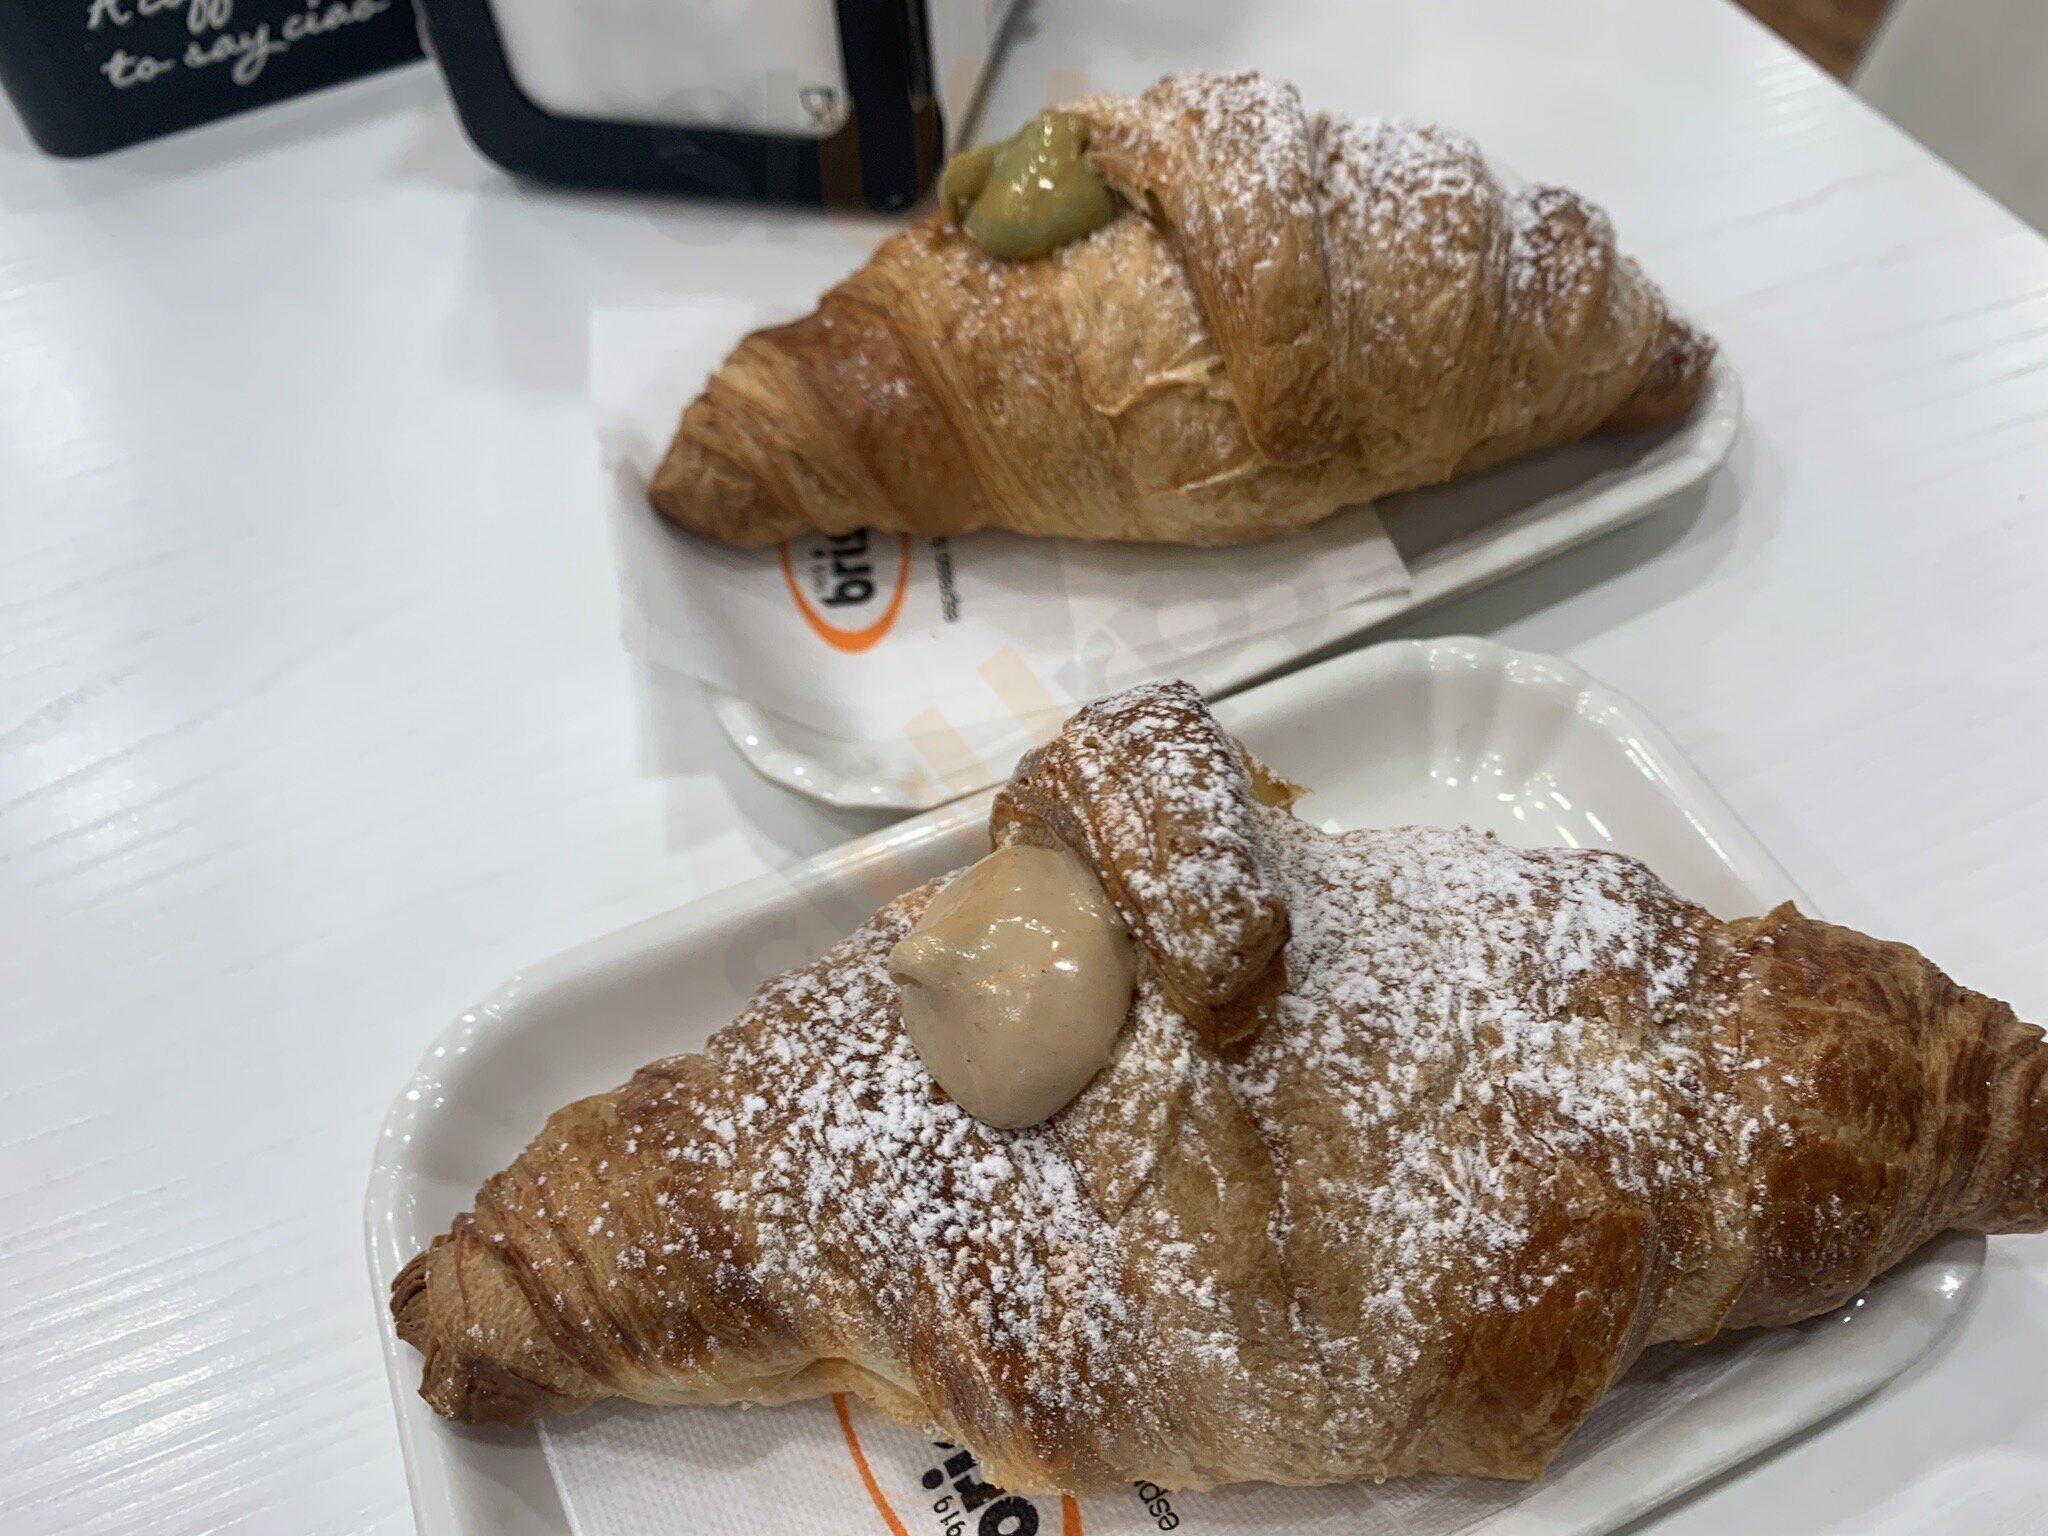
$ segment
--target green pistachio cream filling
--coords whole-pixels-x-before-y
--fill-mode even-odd
[[[1034,119],[1010,139],[969,150],[950,160],[941,176],[940,191],[947,212],[984,251],[1001,259],[1038,257],[1107,223],[1118,211],[1115,196],[1086,160],[1087,125],[1073,114],[1051,110]]]

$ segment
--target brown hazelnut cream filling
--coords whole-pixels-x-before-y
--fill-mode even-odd
[[[911,1039],[935,1081],[966,1111],[993,1127],[1018,1128],[1042,1122],[1068,1104],[1109,1060],[1133,998],[1137,960],[1129,932],[1087,865],[1065,848],[1006,845],[952,878],[889,955],[889,968],[900,989],[901,1014]]]
[[[949,214],[984,251],[1001,259],[1037,257],[1083,236],[1114,218],[1118,205],[1114,194],[1085,159],[1088,129],[1081,117],[1051,110],[1034,119],[1011,138],[964,152],[950,161],[942,174],[940,192]]]

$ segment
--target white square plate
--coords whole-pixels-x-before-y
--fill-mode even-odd
[[[436,1420],[417,1397],[418,1358],[395,1338],[384,1303],[392,1278],[563,1101],[619,1083],[643,1062],[701,1045],[769,975],[815,956],[891,895],[984,852],[985,794],[904,822],[783,873],[773,873],[546,961],[512,979],[440,1037],[389,1114],[377,1150],[366,1210],[369,1262],[416,1514],[423,1536],[561,1536],[567,1522],[534,1434],[456,1430]],[[1315,788],[1300,813],[1346,826],[1469,822],[1523,845],[1611,846],[1643,858],[1680,892],[1727,917],[1798,896],[1791,880],[1649,720],[1566,663],[1468,639],[1391,643],[1352,653],[1244,692],[1216,712],[1276,771]],[[1842,1313],[1789,1330],[1649,1358],[1544,1481],[1499,1510],[1499,1484],[1473,1484],[1472,1529],[1494,1536],[1605,1532],[1864,1396],[1919,1358],[1957,1319],[1982,1264],[1983,1239],[1952,1234],[1921,1251]],[[1375,1529],[1401,1529],[1402,1484],[1389,1483]]]
[[[1505,577],[1649,514],[1709,477],[1729,453],[1741,422],[1741,389],[1726,355],[1716,357],[1694,408],[1678,421],[1652,433],[1603,435],[1524,458],[1449,483],[1384,498],[1374,508],[1412,576],[1412,590],[1401,600],[1375,600],[1240,644],[1188,657],[1168,669],[1216,700],[1369,631]],[[961,763],[945,763],[937,774],[908,738],[850,743],[789,720],[707,684],[714,715],[736,748],[755,770],[788,789],[835,806],[913,811],[1006,777],[1009,764],[984,759],[980,773]],[[1026,744],[1020,723],[1016,750]]]

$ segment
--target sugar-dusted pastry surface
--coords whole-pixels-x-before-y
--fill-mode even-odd
[[[901,897],[819,961],[771,982],[706,1052],[653,1064],[622,1089],[568,1106],[397,1283],[399,1329],[426,1352],[423,1394],[453,1418],[516,1421],[621,1394],[653,1403],[767,1402],[848,1389],[926,1433],[972,1446],[999,1483],[1078,1491],[1141,1478],[1171,1487],[1251,1479],[1311,1483],[1430,1470],[1532,1477],[1645,1344],[1826,1311],[1942,1227],[2039,1228],[2048,1216],[2048,1051],[2004,1006],[1958,988],[1918,955],[1790,912],[1726,925],[1676,897],[1634,860],[1590,851],[1523,852],[1464,830],[1326,833],[1257,796],[1248,762],[1188,689],[1140,689],[1087,709],[1019,768],[992,821],[997,839],[1056,837],[1091,862],[1149,961],[1114,1061],[1048,1124],[1008,1133],[980,1125],[937,1090],[901,1027],[885,959],[933,889]]]
[[[1209,544],[1275,536],[1312,525],[1338,509],[1607,429],[1641,429],[1675,418],[1695,398],[1713,351],[1617,247],[1606,215],[1563,188],[1504,188],[1469,139],[1439,128],[1306,112],[1293,88],[1252,75],[1182,75],[1135,96],[1097,95],[1068,109],[1090,132],[1088,160],[1121,198],[1121,212],[1091,234],[1033,260],[994,258],[940,213],[893,237],[803,319],[747,337],[686,411],[650,490],[656,509],[693,531],[742,546],[863,527],[938,534],[998,525],[1028,534]]]

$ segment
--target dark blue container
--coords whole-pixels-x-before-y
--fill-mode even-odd
[[[35,141],[52,154],[76,156],[96,154],[415,59],[422,53],[411,0],[0,0],[0,78]]]

